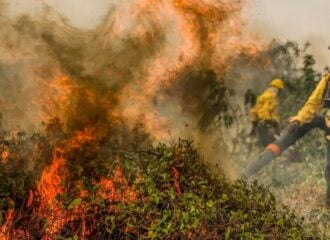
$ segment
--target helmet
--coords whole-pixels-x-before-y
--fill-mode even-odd
[[[283,89],[284,88],[284,84],[282,80],[280,79],[275,79],[271,81],[269,85],[279,89]]]

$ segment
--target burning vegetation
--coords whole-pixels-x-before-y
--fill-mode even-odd
[[[11,164],[1,164],[1,175],[6,181],[1,182],[1,192],[7,195],[2,197],[2,214],[1,239],[138,239],[142,238],[173,239],[234,239],[277,238],[318,239],[307,231],[301,221],[292,214],[277,210],[274,196],[257,185],[248,186],[243,180],[232,184],[219,172],[219,176],[215,177],[209,172],[191,142],[180,140],[168,146],[161,144],[155,147],[148,146],[148,136],[141,137],[142,133],[129,131],[127,136],[122,140],[123,126],[115,126],[115,130],[121,127],[121,136],[110,135],[101,139],[94,139],[92,131],[81,132],[69,139],[63,137],[55,139],[33,136],[20,135],[2,144],[9,148],[10,156],[8,160]],[[30,148],[24,151],[29,156],[38,153],[34,160],[36,164],[47,157],[50,162],[41,170],[39,175],[35,175],[36,171],[24,171],[23,165],[27,158],[20,154],[17,148],[21,148],[24,141],[31,143]],[[10,153],[15,151],[15,155]]]
[[[3,121],[0,142],[0,194],[1,220],[0,239],[149,239],[318,239],[293,214],[277,209],[274,198],[270,193],[255,185],[249,186],[243,181],[229,182],[219,169],[217,178],[211,174],[191,141],[171,140],[172,136],[190,138],[199,142],[200,130],[207,132],[206,127],[214,120],[215,115],[204,115],[203,100],[210,96],[210,88],[219,90],[221,108],[225,113],[229,111],[225,96],[228,90],[224,85],[224,78],[234,62],[243,57],[253,63],[263,66],[271,63],[261,54],[256,54],[263,49],[241,33],[239,29],[242,23],[240,19],[241,1],[197,1],[185,0],[163,1],[141,0],[113,5],[100,26],[93,30],[83,30],[74,28],[61,16],[45,5],[39,16],[16,16],[6,15],[5,1],[1,2],[0,59],[1,88]],[[229,116],[221,119],[227,128],[234,121]],[[172,142],[168,144],[156,144],[158,140]]]

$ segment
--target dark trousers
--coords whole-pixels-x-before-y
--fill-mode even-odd
[[[330,129],[326,125],[325,118],[320,116],[315,118],[312,122],[304,124],[296,129],[293,129],[285,131],[275,143],[281,150],[281,152],[285,151],[286,149],[292,145],[299,139],[302,137],[313,128],[317,128],[321,129],[325,131],[326,136],[330,135]],[[330,198],[330,142],[328,139],[327,142],[327,162],[325,172],[325,176],[327,184],[327,197]]]
[[[275,139],[275,135],[279,133],[279,128],[278,123],[274,122],[262,122],[264,123],[259,123],[258,128],[258,143],[261,147],[265,147],[270,144],[274,142],[276,138]]]

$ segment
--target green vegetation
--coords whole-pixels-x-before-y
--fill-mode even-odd
[[[324,150],[320,151],[322,147],[322,138],[319,132],[312,133],[299,142],[301,161],[292,163],[285,157],[267,167],[258,177],[259,182],[267,187],[262,187],[255,182],[249,183],[244,179],[230,182],[220,170],[215,174],[210,172],[191,141],[181,140],[169,144],[163,144],[153,147],[148,135],[140,127],[130,131],[122,124],[108,126],[101,139],[97,138],[83,137],[78,141],[74,133],[65,133],[58,122],[47,124],[45,136],[20,133],[11,138],[7,136],[1,139],[0,183],[1,233],[11,239],[40,239],[46,236],[50,239],[188,239],[316,239],[327,238],[327,229],[328,215],[324,209],[316,205],[303,216],[318,220],[316,227],[307,224],[300,217],[303,210],[296,206],[306,206],[307,195],[323,193],[323,174]],[[298,110],[318,81],[320,74],[314,70],[315,61],[305,48],[300,50],[295,43],[278,44],[274,42],[259,60],[272,59],[267,68],[261,68],[258,62],[253,64],[242,56],[221,82],[211,69],[200,73],[208,78],[209,95],[199,103],[199,109],[202,113],[199,123],[201,131],[218,133],[218,140],[215,144],[231,156],[233,165],[245,166],[247,162],[256,157],[259,150],[247,136],[249,127],[243,95],[238,95],[235,80],[239,79],[237,74],[244,69],[251,74],[251,79],[256,76],[270,76],[268,80],[274,75],[282,77],[288,86],[283,99],[286,103],[283,109],[284,116],[283,127],[286,118]],[[58,192],[53,203],[47,203],[39,187],[43,172],[53,165],[54,158],[62,159],[59,170],[52,173],[50,179],[61,179],[60,183],[50,183],[49,188],[58,188],[64,190]],[[247,105],[253,100],[255,92],[249,90],[246,100]],[[275,196],[267,189],[269,185]],[[274,196],[278,197],[281,202],[276,201]],[[68,174],[60,174],[62,170]],[[317,180],[315,185],[311,179]],[[290,209],[281,204],[289,205]],[[227,133],[228,129],[234,133]],[[296,205],[291,204],[294,199]],[[317,233],[321,229],[321,234]]]
[[[180,140],[169,146],[162,144],[144,149],[134,150],[122,149],[109,155],[104,153],[96,155],[91,159],[92,146],[104,147],[105,142],[86,142],[79,148],[67,150],[63,156],[72,158],[68,168],[80,169],[81,175],[73,175],[65,180],[71,183],[61,182],[62,186],[69,186],[64,193],[56,197],[62,204],[62,210],[72,217],[64,224],[60,231],[48,236],[55,239],[82,239],[83,234],[87,239],[321,239],[297,217],[285,207],[278,207],[274,197],[270,192],[254,183],[250,185],[244,180],[239,180],[233,183],[229,182],[220,171],[218,176],[212,175],[204,164],[198,153],[191,142]],[[28,209],[24,205],[28,196],[28,190],[24,193],[24,189],[32,189],[33,184],[27,188],[24,184],[25,180],[19,175],[12,177],[6,176],[2,171],[1,191],[11,193],[6,198],[11,205],[2,205],[3,216],[8,208],[15,209],[15,220],[10,227],[10,237],[18,236],[18,229],[26,235],[26,239],[37,239],[48,234],[46,230],[51,223],[52,215],[57,216],[53,211],[46,218],[40,219],[37,214],[40,204],[36,198],[33,204]],[[97,194],[102,186],[93,183],[101,178],[113,179],[115,188],[111,194],[118,197],[107,198]],[[83,178],[83,188],[90,194],[81,196],[77,193],[77,183]],[[126,199],[128,189],[135,192],[137,197],[130,201]],[[9,182],[16,182],[15,189],[20,189],[20,202],[16,198],[18,192],[14,192]],[[78,162],[79,159],[88,159],[93,160],[93,165],[85,162]],[[116,169],[121,169],[123,176],[118,178],[116,174]],[[89,230],[83,233],[83,226],[86,222]],[[88,167],[88,172],[83,173],[85,167]],[[82,211],[78,216],[75,211]]]
[[[220,95],[215,96],[210,92],[202,119],[212,116],[213,120],[204,125],[202,129],[207,132],[216,133],[218,137],[218,145],[227,150],[231,157],[231,164],[239,169],[244,168],[248,162],[257,158],[262,149],[256,146],[253,139],[247,136],[252,128],[249,119],[249,110],[255,99],[267,86],[268,82],[275,77],[279,77],[284,80],[286,87],[281,97],[281,113],[282,119],[281,128],[285,129],[288,125],[289,118],[295,115],[303,105],[321,78],[322,74],[330,71],[326,66],[323,72],[316,70],[314,56],[309,53],[310,42],[301,47],[295,42],[280,43],[274,40],[265,51],[259,54],[258,62],[251,62],[251,59],[242,57],[232,67],[225,77],[226,89],[224,96],[227,100],[221,99],[222,103],[229,103],[230,107],[220,108],[216,105]],[[326,151],[324,133],[318,129],[314,129],[301,139],[278,159],[274,161],[257,175],[256,179],[273,193],[279,201],[286,205],[297,214],[304,217],[306,221],[311,223],[321,231],[325,239],[330,239],[329,211],[325,206],[325,181],[324,176],[326,157]],[[225,119],[234,119],[230,126],[231,130],[235,129],[234,134],[227,131]],[[230,93],[230,89],[234,89],[236,93],[233,97]],[[239,88],[243,81],[245,88]]]
[[[217,177],[213,177],[202,162],[197,152],[188,141],[180,141],[170,146],[161,145],[157,148],[152,150],[153,154],[145,155],[141,159],[131,162],[136,166],[132,169],[139,169],[143,180],[138,183],[137,188],[140,194],[148,197],[137,203],[132,204],[126,214],[132,217],[132,226],[143,224],[149,237],[168,239],[288,239],[317,239],[316,235],[308,231],[299,219],[286,209],[278,210],[276,204],[274,196],[263,188],[254,183],[250,187],[243,179],[231,184],[221,173]],[[174,192],[170,168],[174,166],[180,173],[179,181],[182,194],[178,195]]]

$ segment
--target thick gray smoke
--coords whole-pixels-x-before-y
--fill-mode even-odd
[[[180,114],[181,109],[175,102],[164,105],[165,97],[160,96],[160,90],[173,85],[180,86],[182,94],[190,82],[182,82],[182,72],[217,67],[216,72],[222,73],[228,65],[227,60],[239,52],[228,49],[232,41],[239,41],[235,28],[239,25],[240,2],[198,1],[194,3],[187,1],[175,1],[168,3],[164,1],[134,1],[111,5],[103,20],[95,29],[89,30],[80,29],[70,25],[68,19],[50,7],[41,4],[36,12],[25,14],[11,13],[3,0],[1,10],[0,48],[1,54],[1,87],[3,122],[7,128],[38,129],[41,121],[46,121],[50,117],[66,118],[67,124],[76,125],[80,128],[96,120],[106,121],[114,112],[133,122],[143,119],[147,129],[166,132],[171,128],[170,118],[179,116],[168,116],[167,114]],[[163,101],[163,107],[158,107],[159,101]],[[196,97],[202,97],[203,91]]]
[[[45,8],[42,15],[21,15],[16,17],[2,16],[1,39],[2,62],[1,67],[1,85],[4,120],[5,125],[10,127],[35,128],[39,123],[40,115],[49,102],[45,97],[51,98],[51,102],[59,101],[62,94],[57,91],[68,91],[64,88],[78,88],[79,94],[86,94],[81,90],[88,89],[95,95],[96,101],[92,106],[85,105],[83,111],[92,118],[104,109],[92,109],[99,106],[105,108],[101,101],[109,101],[108,107],[112,107],[116,101],[116,94],[127,84],[138,79],[143,79],[144,71],[143,67],[151,57],[161,50],[164,43],[164,34],[161,29],[157,27],[156,23],[149,21],[147,32],[141,36],[119,35],[113,35],[116,22],[114,10],[110,9],[101,26],[94,30],[88,31],[80,30],[69,26],[63,17],[52,10]],[[62,74],[69,77],[72,84],[60,87],[52,86],[52,78]],[[80,104],[85,104],[89,101],[82,103],[78,99],[78,103],[70,103],[70,107],[82,110]],[[76,96],[67,96],[66,101],[77,101]],[[148,21],[148,13],[139,13],[144,15],[144,20]],[[64,106],[57,106],[56,110]],[[53,113],[55,117],[58,113]],[[75,114],[84,114],[80,112]]]
[[[92,127],[99,133],[106,131],[109,122],[120,121],[133,128],[137,124],[156,139],[162,141],[180,137],[194,139],[202,149],[206,158],[213,162],[226,160],[220,148],[214,148],[213,141],[218,136],[201,135],[197,127],[197,123],[201,116],[201,104],[210,91],[209,71],[215,73],[213,80],[222,82],[235,60],[243,53],[247,57],[254,58],[260,47],[248,36],[243,36],[240,30],[242,23],[240,18],[242,6],[241,1],[192,0],[155,1],[151,0],[121,1],[113,1],[99,25],[91,29],[74,27],[67,18],[50,6],[39,4],[38,11],[23,12],[10,10],[3,0],[0,11],[0,99],[2,103],[3,125],[8,130],[19,129],[31,131],[42,131],[42,122],[48,122],[57,117],[68,133]]]

